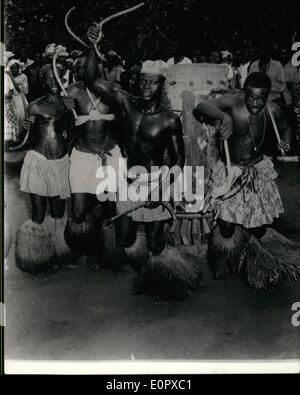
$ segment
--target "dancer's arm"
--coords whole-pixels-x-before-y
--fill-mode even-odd
[[[185,162],[185,156],[183,136],[182,129],[182,125],[180,119],[176,116],[172,116],[169,120],[169,128],[164,132],[169,134],[166,136],[167,142],[167,150],[170,161],[169,165],[165,169],[167,170],[162,173],[162,179],[161,179],[158,187],[151,191],[148,197],[149,203],[145,206],[152,209],[157,207],[161,204],[161,200],[157,201],[151,201],[151,198],[156,197],[160,199],[164,200],[164,194],[168,191],[170,186],[176,181],[177,177],[181,176],[180,171],[183,167]]]
[[[90,49],[88,53],[86,64],[86,84],[91,91],[97,96],[100,96],[102,101],[107,105],[114,109],[118,109],[122,103],[122,93],[116,86],[109,83],[101,78],[96,78],[97,71],[98,57],[96,53],[94,43],[98,44],[102,38],[102,34],[99,30],[95,23],[88,31],[87,35],[90,41]]]
[[[194,109],[193,113],[195,117],[199,120],[201,115],[206,117],[215,119],[216,120],[220,120],[222,123],[219,130],[221,135],[221,139],[228,139],[232,132],[233,128],[231,116],[226,112],[230,113],[236,104],[236,100],[234,95],[225,95],[218,99],[204,101],[198,104],[198,106]]]

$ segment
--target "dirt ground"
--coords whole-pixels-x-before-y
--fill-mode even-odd
[[[292,312],[291,307],[294,302],[300,302],[300,283],[285,283],[270,294],[257,294],[237,279],[215,281],[203,262],[204,281],[202,289],[196,290],[187,301],[165,304],[157,304],[145,296],[134,296],[131,283],[135,273],[127,265],[124,273],[116,276],[108,269],[93,273],[83,264],[70,268],[61,268],[41,277],[36,278],[21,272],[14,265],[14,243],[7,261],[9,270],[5,272],[5,294],[6,316],[5,339],[5,357],[10,359],[65,360],[154,360],[260,359],[300,358],[300,327],[293,327],[291,323]],[[284,215],[275,223],[276,229],[292,240],[300,243],[300,169],[298,163],[279,163],[277,167],[279,174],[278,182],[286,210]],[[5,177],[8,214],[14,238],[18,227],[30,216],[30,205],[25,195],[18,190],[18,171],[7,169]]]

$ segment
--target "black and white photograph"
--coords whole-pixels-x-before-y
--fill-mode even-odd
[[[300,0],[284,1],[159,0],[5,0],[1,67],[3,82],[2,164],[3,190],[3,265],[4,298],[1,302],[1,325],[4,331],[4,374],[167,374],[300,372]],[[122,383],[114,382],[109,390],[124,390]],[[132,383],[127,389],[137,393],[140,383]],[[187,380],[180,389],[191,390]]]

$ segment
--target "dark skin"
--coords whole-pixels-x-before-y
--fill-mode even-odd
[[[88,121],[74,128],[74,136],[72,145],[79,151],[91,153],[93,154],[111,150],[116,144],[116,122],[105,120],[88,120]],[[65,100],[66,107],[70,110],[74,107],[78,115],[88,115],[93,108],[93,105],[89,97],[83,80],[85,72],[86,57],[80,57],[76,63],[75,68],[77,82],[69,86],[67,90],[68,96]],[[72,214],[75,222],[80,223],[84,220],[88,209],[93,208],[98,201],[95,195],[83,193],[72,193],[72,204],[73,210]],[[97,101],[97,96],[92,93],[94,101],[97,102],[97,108],[101,114],[111,114],[112,112],[109,106],[105,105],[102,101]],[[114,212],[114,202],[105,202],[101,203],[104,209],[103,212],[106,212],[107,216],[112,216]]]
[[[14,78],[18,76],[19,74],[20,68],[18,64],[17,63],[13,64],[10,68],[10,72],[11,70],[12,75]]]
[[[195,51],[193,55],[193,63],[206,63],[207,61],[206,55],[201,51]]]
[[[259,52],[260,56],[258,65],[261,72],[267,73],[268,70],[270,65],[271,57],[271,49],[268,44],[269,43],[263,43],[261,48]]]
[[[139,84],[140,72],[134,71],[132,71],[129,80],[129,92],[134,95],[139,94]]]
[[[168,151],[169,167],[177,165],[183,167],[185,158],[184,153],[184,145],[182,135],[182,126],[178,117],[159,103],[164,80],[161,76],[152,74],[141,74],[139,83],[140,95],[138,99],[131,96],[125,92],[101,79],[95,79],[97,59],[92,46],[88,56],[87,69],[87,82],[90,88],[96,95],[100,95],[103,101],[113,109],[123,126],[121,138],[128,158],[128,167],[135,166],[143,166],[150,172],[152,166],[160,166],[165,164],[164,153]],[[155,254],[160,254],[165,246],[163,231],[165,223],[161,221],[156,221],[145,224],[148,248]],[[116,224],[118,244],[124,247],[129,247],[134,243],[136,236],[136,223],[132,221],[131,217],[123,216]],[[96,26],[88,30],[88,36],[91,42],[97,41],[99,34]],[[148,208],[154,208],[159,206],[160,202],[148,202]]]
[[[94,153],[100,153],[107,150],[111,150],[116,144],[116,137],[115,133],[116,127],[114,121],[100,120],[89,120],[83,124],[76,127],[75,132],[76,137],[75,138],[74,145],[79,151]],[[93,105],[86,91],[84,83],[77,82],[79,83],[71,84],[67,91],[69,96],[75,100],[75,108],[78,115],[88,115],[93,108]],[[101,114],[111,114],[110,108],[101,102],[97,102],[97,108]],[[95,101],[98,99],[94,96]]]
[[[209,63],[215,64],[219,64],[221,60],[221,54],[217,51],[212,51],[209,56]]]
[[[25,62],[26,62],[28,58],[27,56],[27,52],[25,48],[21,48],[19,52],[20,57],[20,61]]]
[[[256,162],[263,158],[264,150],[264,128],[266,133],[270,133],[273,127],[269,113],[266,108],[268,93],[267,89],[248,86],[245,93],[241,93],[233,95],[225,95],[218,99],[207,102],[200,103],[194,111],[195,118],[199,119],[201,115],[212,118],[221,122],[219,130],[221,139],[228,139],[228,143],[232,164],[246,165],[252,162]],[[279,147],[288,152],[291,139],[291,132],[290,128],[285,120],[282,116],[281,111],[276,104],[270,102],[269,107],[273,114],[282,140]],[[219,219],[221,234],[225,237],[231,237],[234,232],[234,224]],[[256,228],[251,231],[258,236],[265,234],[261,228]]]
[[[64,137],[62,135],[67,126],[67,119],[64,106],[60,96],[60,89],[57,84],[52,70],[51,69],[43,74],[43,85],[46,95],[29,104],[28,111],[28,118],[24,123],[25,129],[29,129],[33,137],[33,149],[43,155],[49,160],[60,159],[66,155],[67,147]],[[48,198],[51,216],[55,218],[63,218],[65,207],[65,201],[58,196],[49,198],[35,194],[30,194],[32,206],[32,218],[33,222],[40,224],[44,221]]]
[[[76,81],[82,81],[84,80],[85,68],[86,57],[84,56],[82,56],[77,59],[73,67],[73,71]]]

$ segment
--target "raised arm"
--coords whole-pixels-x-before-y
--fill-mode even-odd
[[[36,105],[33,103],[32,103],[28,105],[27,111],[27,115],[22,124],[23,129],[29,132],[32,131],[35,125],[36,115]]]
[[[101,40],[102,34],[99,30],[98,26],[95,23],[88,31],[87,35],[89,39],[90,43],[90,49],[88,53],[86,64],[85,82],[88,87],[96,96],[100,96],[102,101],[107,105],[117,110],[122,103],[122,95],[120,91],[114,86],[106,81],[100,78],[96,78],[97,72],[98,57],[95,50],[94,43],[98,44]]]
[[[61,132],[65,132],[67,137],[67,140],[69,140],[75,125],[75,120],[73,115],[65,105],[62,113],[59,119],[56,120],[55,123],[57,130]]]
[[[86,82],[89,86],[89,84],[94,82],[96,78],[97,72],[97,67],[99,60],[98,56],[96,53],[95,48],[95,44],[98,45],[101,40],[102,36],[102,34],[99,30],[97,25],[96,23],[88,29],[87,36],[89,40],[90,44],[90,47],[86,63]]]
[[[232,121],[231,116],[227,114],[231,112],[235,105],[235,100],[236,100],[234,95],[226,94],[221,97],[221,98],[213,100],[207,100],[200,103],[198,105],[194,110],[193,113],[196,119],[200,120],[201,116],[212,118],[216,120],[221,120],[221,125],[219,130],[221,135],[221,139],[227,139],[231,135],[232,131]]]

